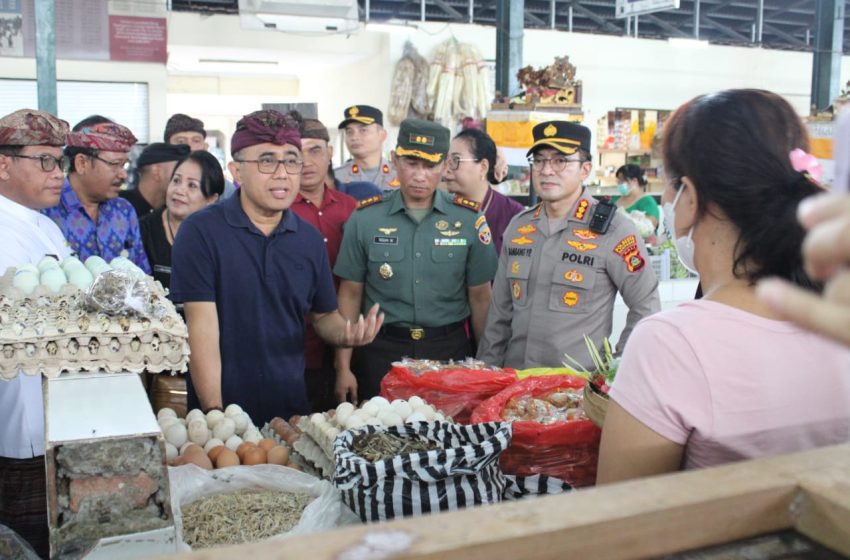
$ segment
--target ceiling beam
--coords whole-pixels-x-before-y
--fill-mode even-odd
[[[790,43],[802,48],[806,49],[811,47],[805,41],[798,38],[775,27],[766,23],[763,23],[763,30],[775,35],[784,39]]]
[[[586,17],[598,24],[600,28],[619,33],[623,33],[623,29],[614,25],[609,21],[603,17],[599,16],[587,8],[578,3],[574,3],[573,6],[574,13],[577,13]]]
[[[638,17],[640,22],[648,21],[666,31],[676,37],[690,37],[691,35],[686,33],[681,29],[674,26],[654,15],[650,14],[642,14]]]
[[[701,25],[706,25],[713,28],[730,37],[745,43],[751,43],[751,38],[740,33],[732,28],[718,22],[706,15],[702,15],[700,19]]]
[[[434,0],[434,4],[440,8],[449,15],[454,18],[464,21],[467,19],[466,17],[450,5],[443,0]]]

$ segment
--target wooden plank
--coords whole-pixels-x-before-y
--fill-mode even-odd
[[[845,466],[829,470],[828,476],[808,476],[801,483],[800,495],[793,505],[791,511],[794,518],[796,530],[818,542],[850,558],[850,470]]]
[[[811,516],[792,515],[801,494],[800,482],[843,480],[838,473],[850,470],[850,444],[797,454],[580,490],[571,494],[514,502],[451,513],[349,528],[275,542],[226,548],[177,557],[217,560],[236,556],[283,559],[317,559],[360,558],[346,555],[362,544],[367,536],[376,538],[391,532],[412,542],[398,558],[427,559],[497,560],[582,558],[607,559],[643,558],[723,543],[794,527],[795,519],[809,530],[806,534],[816,540],[826,537],[806,525],[828,519],[834,527],[850,526],[850,514],[833,503],[846,497],[808,486]],[[847,533],[835,533],[837,539]]]

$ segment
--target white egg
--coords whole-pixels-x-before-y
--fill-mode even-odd
[[[180,424],[179,418],[166,416],[158,420],[159,427],[164,432],[167,427],[174,424]]]
[[[93,275],[97,275],[105,267],[109,270],[109,266],[104,259],[99,256],[94,255],[87,258],[84,263],[86,267]]]
[[[360,415],[364,418],[377,415],[380,411],[378,405],[371,402],[366,402],[359,410]]]
[[[59,262],[56,258],[49,256],[44,256],[39,262],[37,266],[40,273],[42,273],[46,270],[53,268],[60,268]]]
[[[232,434],[226,441],[224,445],[232,451],[236,452],[238,448],[243,442],[244,440],[238,436]]]
[[[165,445],[167,462],[171,462],[178,457],[179,453],[178,449],[175,446],[168,442],[166,442]]]
[[[31,263],[24,263],[16,267],[15,274],[26,271],[31,272],[37,275],[40,275],[40,272],[37,266]]]
[[[166,407],[159,409],[156,415],[158,420],[163,419],[161,418],[168,417],[177,418],[177,414],[173,409]]]
[[[206,424],[206,417],[203,412],[199,409],[192,409],[187,413],[186,418],[187,422],[191,423],[193,421],[198,419],[203,420]]]
[[[402,418],[396,413],[390,410],[388,410],[381,413],[378,418],[384,425],[388,426],[397,426],[402,424],[403,422]]]
[[[354,405],[349,402],[343,402],[338,405],[336,409],[335,420],[339,425],[344,425],[349,416],[354,412]]]
[[[54,293],[58,293],[66,282],[67,284],[67,278],[61,268],[55,267],[57,268],[48,268],[43,271],[40,277],[40,283]]]
[[[224,442],[222,440],[215,438],[210,438],[204,446],[204,451],[208,453],[212,449],[218,446],[224,445]]]
[[[390,407],[390,403],[384,398],[380,396],[372,397],[369,402],[377,405],[380,410],[385,410]]]
[[[361,427],[366,424],[363,419],[359,416],[355,415],[351,415],[347,420],[345,425],[346,429],[352,429]]]
[[[434,419],[435,421],[442,422],[446,420],[445,416],[441,413],[437,412],[436,414],[435,412]]]
[[[415,409],[414,412],[418,412],[425,416],[427,421],[433,421],[435,416],[435,410],[429,405],[425,405]]]
[[[120,270],[131,271],[134,266],[132,262],[128,258],[121,256],[113,258],[109,264],[113,269]]]
[[[176,447],[180,447],[185,444],[188,438],[188,435],[186,427],[179,423],[173,423],[163,430],[166,440]]]
[[[225,417],[216,423],[212,430],[213,437],[226,441],[229,438],[235,434],[236,428],[235,422],[229,418]]]
[[[417,411],[411,414],[405,419],[405,423],[426,422],[427,419],[421,412]]]
[[[391,404],[391,409],[397,414],[404,420],[405,419],[412,414],[413,410],[411,406],[407,401],[403,400],[394,400]]]
[[[234,403],[227,406],[224,412],[225,416],[230,417],[243,413],[243,409],[239,405]]]
[[[196,445],[194,442],[188,441],[182,445],[179,450],[179,455],[184,455],[189,446]]]
[[[37,274],[27,270],[28,271],[20,271],[16,273],[13,279],[13,286],[18,289],[26,295],[31,294],[39,284],[39,277]]]
[[[210,433],[205,420],[203,419],[196,419],[189,422],[187,429],[189,440],[192,442],[202,446],[210,439]]]
[[[62,261],[61,266],[62,270],[70,277],[71,272],[78,269],[85,268],[84,264],[76,257],[72,256],[66,258]]]
[[[338,428],[332,427],[329,431],[328,436],[331,441],[335,440],[336,438],[341,432]]]
[[[426,405],[426,403],[423,399],[418,396],[413,396],[409,399],[408,400],[408,404],[414,409],[416,409],[424,405]]]
[[[317,426],[322,426],[327,424],[324,415],[321,413],[315,413],[310,416],[310,421]]]
[[[74,285],[82,291],[87,291],[93,282],[94,278],[91,272],[86,267],[79,267],[81,268],[71,269],[68,276],[70,284]]]
[[[366,425],[379,426],[384,426],[384,424],[377,417],[371,416],[363,420],[365,426]]]
[[[223,412],[219,410],[214,410],[209,411],[206,416],[207,424],[210,429],[214,429],[217,424],[225,417]]]
[[[253,426],[251,422],[250,418],[246,413],[242,412],[229,418],[234,421],[235,427],[235,431],[237,435],[244,435],[245,431]]]
[[[245,433],[243,437],[244,441],[252,443],[257,444],[263,439],[262,434],[255,428],[249,428]]]

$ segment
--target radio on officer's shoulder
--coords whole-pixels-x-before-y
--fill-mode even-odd
[[[602,234],[606,233],[616,212],[616,206],[610,202],[604,201],[600,201],[596,206],[589,222],[589,228],[592,232]]]

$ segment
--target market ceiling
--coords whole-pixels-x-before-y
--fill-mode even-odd
[[[566,0],[525,0],[525,28],[552,28],[552,5],[555,6],[554,28],[568,31],[570,23],[570,6],[572,6],[572,30],[578,32],[614,35],[626,35],[626,21],[614,17],[615,0],[571,1]],[[764,0],[764,20],[762,32],[762,46],[770,48],[811,52],[816,0]],[[699,38],[717,44],[753,46],[759,0],[699,0]],[[680,9],[639,16],[638,35],[642,38],[667,39],[673,37],[694,38],[695,0],[682,0]],[[369,11],[368,20],[376,22],[392,19],[418,21],[422,19],[422,0],[358,0],[361,20],[365,20],[367,3]],[[424,0],[425,21],[470,23],[470,0]],[[238,0],[172,0],[172,9],[177,10],[238,13]],[[473,23],[484,25],[496,25],[496,1],[473,0],[471,10]],[[844,37],[844,53],[850,53],[850,25],[845,18]]]

